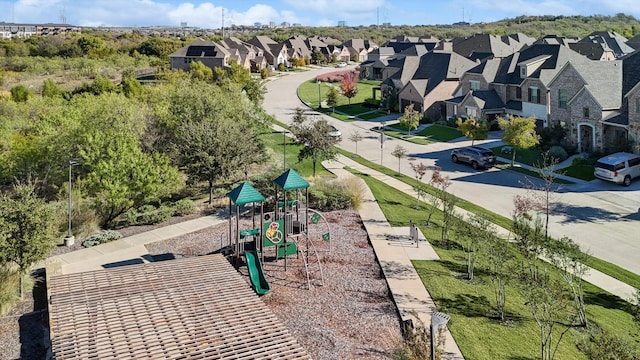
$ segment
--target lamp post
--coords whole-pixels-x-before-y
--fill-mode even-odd
[[[435,350],[436,343],[434,339],[437,336],[438,328],[447,324],[450,319],[450,316],[441,312],[433,312],[431,319],[431,360],[435,360],[436,348]]]
[[[284,128],[282,132],[283,134],[283,170],[286,170],[286,144],[287,140],[286,135],[288,132],[290,135],[290,132],[285,129]]]
[[[68,191],[69,195],[68,200],[68,232],[64,239],[66,246],[71,246],[74,244],[75,238],[72,233],[72,167],[80,164],[76,161],[70,159],[69,163],[69,177],[68,181],[69,187]]]
[[[317,80],[318,88],[318,109],[322,108],[321,103],[321,81],[319,80]]]
[[[383,162],[383,157],[384,145],[385,137],[384,132],[384,128],[386,125],[385,121],[381,122],[380,131],[380,138],[381,154],[381,158],[380,163],[382,166]]]

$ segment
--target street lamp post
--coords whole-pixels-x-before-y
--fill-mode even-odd
[[[69,164],[69,175],[68,184],[69,186],[68,191],[69,195],[68,200],[68,232],[64,239],[66,246],[71,246],[75,243],[75,238],[72,233],[72,167],[80,164],[76,161],[70,160],[68,164]]]
[[[318,109],[322,108],[321,99],[321,81],[319,80],[317,80],[318,88]]]

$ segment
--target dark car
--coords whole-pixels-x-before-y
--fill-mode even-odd
[[[483,168],[489,168],[495,166],[496,162],[496,157],[494,153],[489,149],[477,146],[471,146],[469,147],[460,148],[452,150],[451,155],[451,160],[455,163],[462,162],[470,164],[474,169]]]

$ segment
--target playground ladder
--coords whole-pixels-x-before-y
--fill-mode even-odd
[[[299,253],[302,257],[304,262],[307,278],[308,289],[310,289],[312,284],[310,274],[314,271],[315,276],[313,276],[314,281],[317,281],[312,285],[320,286],[324,286],[324,282],[323,273],[321,262],[315,247],[312,241],[305,235],[305,240],[308,247],[308,255],[307,252],[307,248],[301,249],[300,245],[296,240],[296,245]]]

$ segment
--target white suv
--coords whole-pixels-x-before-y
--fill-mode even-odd
[[[619,152],[599,159],[595,165],[594,176],[602,180],[609,181],[628,186],[631,184],[631,180],[637,177],[640,177],[640,156],[629,153]]]

